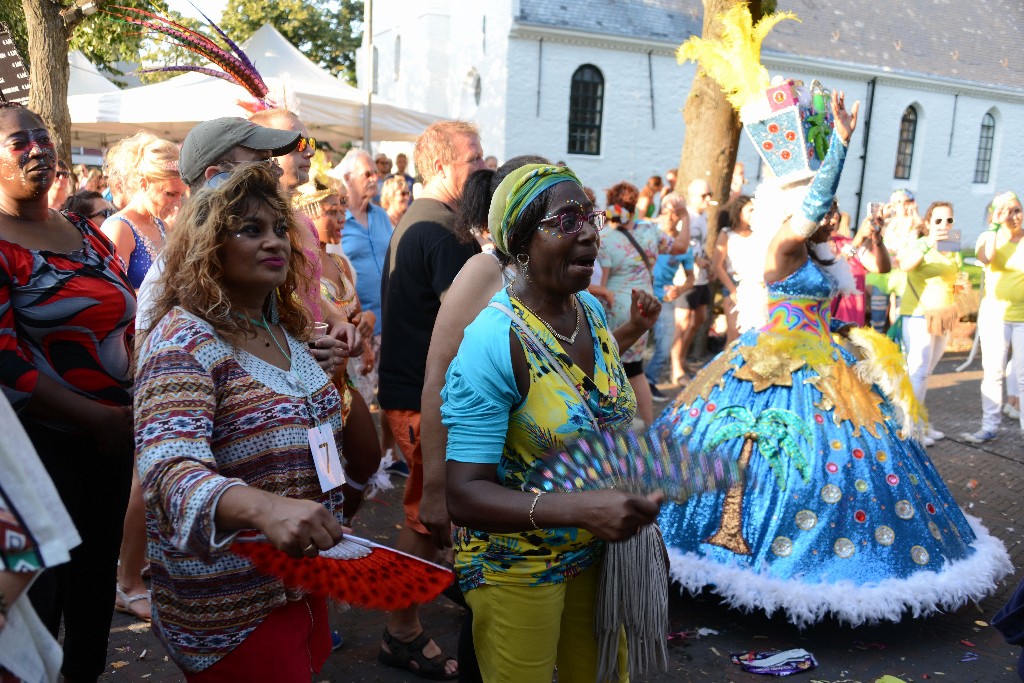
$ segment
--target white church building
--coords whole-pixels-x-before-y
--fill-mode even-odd
[[[694,64],[677,64],[674,49],[692,35],[700,35],[703,8],[698,0],[379,0],[373,4],[374,91],[390,102],[447,117],[471,120],[479,124],[484,151],[502,161],[518,154],[535,153],[566,163],[601,197],[603,189],[624,178],[638,185],[677,166],[685,133],[681,112],[696,70]],[[932,201],[953,201],[967,246],[982,228],[986,206],[996,193],[1008,189],[1024,193],[1024,4],[1017,0],[874,0],[870,2],[828,3],[817,0],[777,0],[778,10],[793,10],[802,20],[779,23],[765,42],[762,58],[769,72],[846,91],[847,104],[861,100],[861,120],[851,146],[839,194],[841,208],[857,218],[864,216],[868,201],[885,201],[895,188],[911,189],[922,210]],[[747,192],[753,192],[760,165],[755,148],[743,134],[737,158],[746,164]]]

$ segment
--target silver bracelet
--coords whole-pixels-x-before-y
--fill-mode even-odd
[[[546,492],[541,491],[536,494],[530,507],[528,517],[530,522],[534,529],[540,529],[534,518],[534,512],[540,497]]]

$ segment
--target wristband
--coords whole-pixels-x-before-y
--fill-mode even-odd
[[[357,491],[361,492],[365,490],[367,483],[365,482],[361,484],[357,483],[353,480],[347,477],[346,478],[346,484],[351,488]]]

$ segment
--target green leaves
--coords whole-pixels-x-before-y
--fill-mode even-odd
[[[236,42],[244,41],[264,24],[269,23],[311,60],[331,73],[342,77],[355,85],[355,52],[362,40],[362,13],[363,3],[356,0],[280,0],[276,2],[261,0],[229,0],[218,25]]]

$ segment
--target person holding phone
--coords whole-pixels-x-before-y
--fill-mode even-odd
[[[960,318],[953,301],[959,268],[959,240],[950,239],[958,235],[958,231],[954,230],[954,210],[950,202],[933,202],[929,207],[915,239],[907,241],[896,255],[899,267],[906,275],[906,285],[901,299],[900,318],[902,341],[908,365],[908,371],[916,398],[923,406],[927,389],[927,380],[943,354],[953,327]],[[945,436],[928,424],[924,440],[925,446],[930,446]]]

